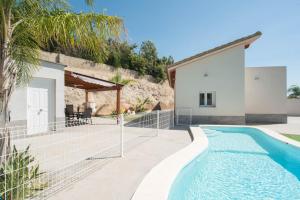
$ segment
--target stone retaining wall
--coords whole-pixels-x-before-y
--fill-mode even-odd
[[[156,83],[152,76],[138,76],[137,72],[130,70],[120,68],[119,71],[121,74],[123,79],[131,79],[135,81],[124,87],[122,91],[121,98],[122,106],[127,107],[136,105],[138,96],[143,100],[148,97],[150,98],[151,102],[147,107],[148,109],[152,109],[159,104],[162,109],[173,109],[174,103],[174,94],[173,90],[169,85],[167,81],[163,83]],[[110,80],[117,72],[116,68],[105,64],[97,63],[82,59],[54,53],[42,52],[41,55],[41,59],[52,62],[58,62],[67,65],[66,70],[72,71],[103,79]],[[108,91],[106,92],[97,92],[90,94],[90,100],[96,102],[96,115],[104,115],[111,114],[115,110],[116,98],[116,91]],[[73,104],[75,108],[79,106],[81,110],[84,106],[85,98],[85,94],[83,90],[73,88],[65,87],[65,104]]]

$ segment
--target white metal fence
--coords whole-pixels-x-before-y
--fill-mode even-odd
[[[84,177],[88,174],[98,169],[110,160],[124,155],[128,151],[136,145],[150,138],[155,137],[159,134],[159,129],[168,129],[174,127],[174,111],[156,111],[148,113],[144,113],[133,116],[121,116],[120,124],[116,124],[116,120],[104,119],[91,125],[84,122],[74,121],[50,123],[47,132],[29,135],[25,126],[14,126],[4,129],[0,129],[0,142],[6,141],[10,140],[10,151],[4,151],[1,157],[2,163],[0,167],[0,200],[7,200],[40,199],[46,199],[76,181]],[[5,134],[9,132],[9,137]]]
[[[159,130],[160,129],[169,129],[174,127],[174,111],[172,110],[167,110],[161,111],[157,110],[157,111],[150,112],[140,113],[131,117],[127,117],[127,121],[129,121],[124,125],[127,127],[133,127],[144,128],[155,129]]]

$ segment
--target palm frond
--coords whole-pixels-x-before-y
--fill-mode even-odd
[[[94,2],[94,0],[85,0],[85,3],[90,6],[93,6]]]
[[[80,46],[93,52],[97,51],[105,41],[108,38],[119,38],[120,34],[123,29],[123,23],[121,19],[117,17],[109,16],[100,14],[90,13],[81,13],[77,14],[68,12],[59,11],[55,11],[55,13],[51,13],[50,15],[46,15],[28,19],[25,24],[32,27],[36,40],[42,45],[46,44],[49,39],[57,41],[60,45],[66,48],[75,47]]]
[[[293,85],[289,87],[288,92],[289,95],[287,96],[290,98],[300,98],[300,87],[296,85]]]
[[[67,49],[76,49],[79,51],[83,51],[87,56],[93,56],[98,55],[105,46],[107,38],[118,38],[124,29],[122,20],[120,18],[116,17],[93,13],[72,13],[58,9],[47,11],[43,10],[40,5],[36,4],[36,0],[27,0],[29,2],[34,2],[33,10],[38,10],[40,14],[35,16],[23,17],[21,23],[16,26],[14,30],[12,39],[9,46],[11,56],[18,68],[13,72],[17,71],[17,84],[22,84],[29,81],[33,73],[37,68],[40,47],[46,48],[50,41],[54,41],[60,44],[61,47]],[[28,13],[29,8],[24,12],[19,10],[19,16]],[[50,4],[52,0],[44,0],[45,2]]]
[[[110,81],[115,83],[118,84],[126,85],[131,84],[135,82],[135,80],[129,79],[123,79],[121,74],[118,70],[116,74],[116,75],[111,78]]]
[[[9,50],[11,58],[14,60],[14,72],[17,76],[16,80],[16,84],[19,85],[25,84],[31,79],[34,72],[38,69],[39,57],[39,43],[36,42],[34,36],[31,31],[26,28],[26,27],[21,26],[17,28],[19,30],[15,32],[9,45]]]

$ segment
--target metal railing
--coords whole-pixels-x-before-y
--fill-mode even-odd
[[[0,143],[4,142],[9,143],[9,149],[5,149],[0,158],[3,162],[0,166],[0,200],[7,200],[40,199],[46,199],[86,176],[90,173],[101,168],[104,164],[117,157],[123,157],[127,151],[144,141],[150,138],[158,136],[161,129],[168,129],[174,127],[174,112],[171,110],[167,111],[155,111],[148,113],[143,113],[133,116],[121,115],[118,124],[112,119],[105,119],[106,123],[96,123],[92,125],[76,121],[63,121],[48,124],[47,131],[36,134],[30,134],[25,126],[12,126],[4,129],[0,129]]]
[[[128,117],[127,118],[127,123],[125,123],[125,127],[130,127],[147,128],[160,130],[158,129],[169,129],[174,127],[174,111],[172,110],[167,110],[161,111],[157,110],[157,111],[148,112],[140,113],[136,115],[135,114],[132,118]]]

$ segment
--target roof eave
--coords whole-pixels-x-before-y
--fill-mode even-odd
[[[226,50],[237,46],[244,45],[244,47],[245,49],[249,47],[254,41],[261,37],[262,33],[261,32],[257,32],[247,39],[243,40],[239,42],[234,43],[230,45],[227,45],[231,43],[228,43],[226,44],[204,52],[203,53],[203,55],[201,55],[202,53],[198,54],[197,54],[194,56],[184,59],[173,64],[168,67],[168,74],[172,71],[179,67],[180,67],[188,63],[191,63],[201,59],[203,59],[207,57],[221,52]],[[210,51],[212,52],[209,52]]]

